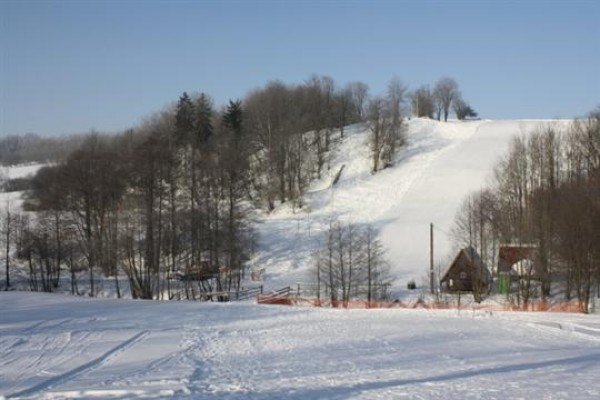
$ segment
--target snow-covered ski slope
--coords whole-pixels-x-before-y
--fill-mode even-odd
[[[25,292],[0,292],[0,398],[73,399],[156,398],[217,399],[504,399],[526,398],[547,399],[599,399],[600,393],[600,321],[599,316],[538,313],[483,313],[392,309],[354,310],[299,308],[238,303],[163,302],[88,298]]]
[[[434,222],[435,261],[444,267],[453,250],[449,235],[456,213],[464,197],[471,192],[483,188],[491,175],[493,166],[507,152],[512,137],[525,135],[550,124],[563,129],[570,121],[542,120],[456,121],[442,122],[426,119],[413,119],[408,122],[408,145],[399,155],[394,166],[371,175],[367,128],[363,125],[350,126],[331,158],[330,168],[322,179],[315,182],[307,192],[306,207],[294,210],[290,204],[283,204],[270,214],[263,217],[258,225],[259,239],[259,252],[252,262],[252,268],[265,268],[265,285],[269,288],[277,288],[300,282],[311,281],[311,257],[323,242],[323,235],[332,220],[355,223],[358,227],[369,223],[375,228],[386,249],[397,287],[405,286],[407,280],[414,279],[419,283],[426,275],[429,264],[429,224]],[[330,184],[342,165],[346,165],[336,186]]]

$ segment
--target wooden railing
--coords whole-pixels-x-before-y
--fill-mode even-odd
[[[259,297],[263,291],[263,286],[261,285],[260,287],[250,288],[237,291],[221,291],[207,292],[197,291],[193,293],[193,299],[189,298],[190,289],[181,288],[171,294],[171,300],[186,300],[211,301],[241,301]]]
[[[258,303],[269,304],[271,303],[276,304],[282,299],[287,299],[293,293],[293,289],[289,286],[288,286],[281,289],[264,294],[258,296],[257,301]]]

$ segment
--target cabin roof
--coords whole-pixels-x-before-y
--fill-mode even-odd
[[[454,268],[461,257],[465,257],[472,266],[477,267],[482,271],[485,277],[486,281],[491,277],[489,270],[481,258],[478,253],[472,246],[467,246],[469,247],[462,248],[457,254],[450,265],[446,270],[442,277],[441,282],[445,281],[448,277],[449,272]]]

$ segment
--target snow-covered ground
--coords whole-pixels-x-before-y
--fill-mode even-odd
[[[59,295],[19,292],[2,292],[0,296],[0,397],[61,399],[68,398],[128,398],[261,399],[310,399],[477,398],[596,399],[600,397],[600,316],[539,313],[484,313],[390,309],[367,310],[312,309],[237,303],[230,304],[92,299]]]
[[[0,183],[5,179],[13,179],[24,178],[32,176],[42,167],[46,164],[40,163],[31,163],[5,167],[0,166]],[[18,191],[16,192],[4,192],[0,191],[0,210],[5,210],[8,205],[12,211],[20,211],[23,200],[22,198],[23,192]]]
[[[375,228],[388,254],[393,276],[397,278],[396,290],[405,286],[408,279],[415,279],[419,284],[429,268],[429,223],[435,223],[435,263],[440,263],[443,270],[452,251],[451,239],[448,235],[461,201],[470,192],[483,188],[495,164],[507,151],[512,137],[527,134],[549,124],[564,128],[570,121],[533,120],[475,121],[462,122],[456,121],[442,122],[426,119],[413,119],[408,122],[408,147],[402,151],[393,167],[372,175],[367,142],[368,132],[364,125],[355,125],[346,130],[347,137],[341,142],[331,160],[331,168],[323,178],[311,185],[306,198],[307,207],[296,211],[287,203],[264,217],[258,227],[259,239],[258,254],[251,262],[253,268],[266,268],[265,285],[269,288],[278,288],[299,282],[313,281],[310,272],[311,256],[321,245],[330,221],[336,219],[362,226],[368,223]],[[330,182],[343,164],[345,166],[338,184],[332,187]]]
[[[40,163],[28,163],[26,164],[22,164],[11,166],[0,167],[0,176],[4,176],[8,179],[12,179],[23,178],[34,175],[39,169],[46,164]]]

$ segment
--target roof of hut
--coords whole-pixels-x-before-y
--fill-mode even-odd
[[[472,246],[468,246],[460,250],[450,265],[446,270],[441,280],[442,282],[446,280],[450,271],[456,266],[461,257],[465,257],[468,262],[474,267],[478,267],[482,272],[482,277],[484,277],[485,281],[488,282],[491,280],[491,274],[489,270],[485,264],[476,250]]]

